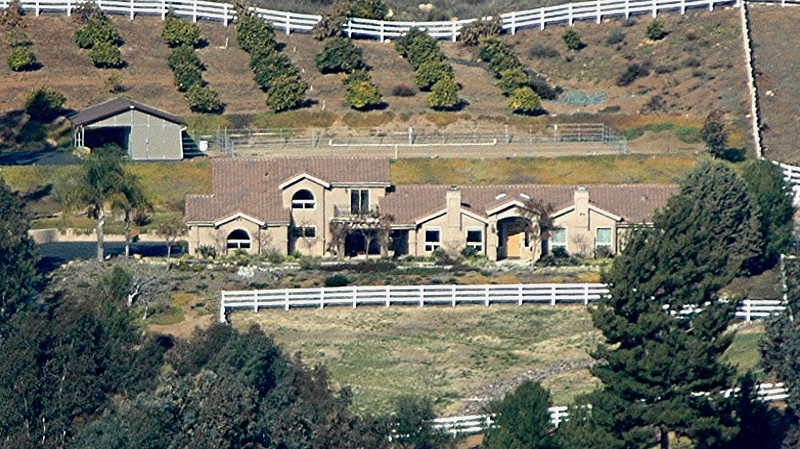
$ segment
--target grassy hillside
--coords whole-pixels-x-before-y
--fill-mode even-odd
[[[155,17],[137,17],[134,21],[118,16],[112,17],[126,43],[121,49],[128,66],[121,70],[102,70],[91,67],[86,51],[78,49],[72,41],[76,23],[61,15],[26,16],[27,32],[43,68],[32,73],[12,73],[4,64],[0,69],[0,112],[7,113],[20,109],[28,91],[46,84],[66,93],[69,108],[78,109],[110,97],[105,81],[112,75],[120,77],[129,97],[187,117],[194,129],[214,130],[218,126],[274,126],[292,127],[338,125],[352,126],[467,125],[486,123],[506,123],[522,126],[549,121],[604,121],[620,129],[645,129],[629,137],[647,142],[653,131],[646,129],[655,120],[670,125],[660,128],[656,150],[698,146],[696,132],[708,109],[721,108],[742,136],[746,136],[746,91],[744,70],[733,55],[741,54],[736,10],[721,8],[714,12],[695,10],[686,15],[664,14],[660,17],[669,33],[663,41],[651,42],[644,38],[644,30],[651,18],[642,16],[626,21],[609,18],[603,25],[579,21],[575,26],[587,46],[578,52],[568,51],[561,40],[564,26],[551,26],[543,32],[532,28],[503,38],[510,43],[527,66],[545,75],[550,83],[564,88],[559,100],[544,102],[550,116],[531,118],[510,115],[490,73],[477,59],[475,50],[445,41],[441,44],[463,88],[460,95],[469,103],[460,113],[433,114],[427,106],[423,92],[407,98],[391,95],[397,86],[412,86],[413,73],[408,63],[397,55],[391,42],[357,40],[373,70],[373,77],[389,106],[384,112],[352,113],[343,102],[345,92],[340,75],[321,75],[314,66],[314,58],[323,45],[306,34],[279,35],[285,51],[300,68],[313,89],[308,94],[315,104],[301,113],[272,115],[266,108],[263,95],[251,78],[247,55],[236,44],[234,29],[215,23],[199,23],[208,44],[198,52],[207,69],[204,77],[227,104],[225,116],[193,119],[181,95],[173,86],[172,75],[166,64],[167,47],[160,40],[161,21]],[[649,66],[649,75],[625,87],[617,87],[614,80],[632,63]],[[3,38],[0,55],[9,50]]]

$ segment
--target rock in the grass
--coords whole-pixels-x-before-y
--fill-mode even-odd
[[[419,10],[420,10],[424,12],[429,12],[433,10],[434,9],[434,5],[431,3],[422,3],[418,5]]]

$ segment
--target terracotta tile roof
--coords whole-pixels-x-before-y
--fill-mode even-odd
[[[656,210],[663,207],[670,196],[679,189],[674,185],[660,185],[627,184],[623,185],[592,185],[586,186],[591,204],[621,217],[626,222],[637,223],[649,221]],[[459,186],[462,194],[462,206],[479,215],[486,217],[488,211],[516,200],[521,202],[525,201],[524,195],[534,198],[539,198],[554,205],[555,211],[574,205],[574,193],[579,187],[575,185],[552,185],[531,184],[519,185]],[[449,187],[441,185],[409,185],[397,187],[395,191],[382,199],[380,204],[381,212],[395,216],[395,224],[413,224],[415,221],[445,209],[445,195]]]
[[[289,222],[289,210],[283,207],[279,185],[288,180],[304,173],[332,184],[369,183],[390,184],[389,162],[388,158],[330,157],[283,157],[281,158],[236,158],[212,160],[212,195],[188,195],[186,202],[186,220],[190,222],[197,221],[207,222],[219,220],[241,212],[265,222]]]
[[[76,125],[83,125],[90,124],[132,109],[138,110],[176,124],[184,125],[185,123],[180,117],[147,105],[142,104],[126,98],[116,97],[94,105],[90,106],[66,117]]]

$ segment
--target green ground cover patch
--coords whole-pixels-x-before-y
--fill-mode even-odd
[[[643,125],[631,127],[626,129],[621,132],[629,141],[637,139],[641,137],[648,131],[654,133],[669,132],[673,132],[678,139],[685,144],[698,143],[702,141],[700,134],[700,128],[696,126],[686,125],[680,125],[670,122],[654,122]]]
[[[763,336],[764,330],[763,324],[759,322],[738,330],[734,338],[734,342],[724,355],[723,360],[736,366],[739,373],[743,374],[749,370],[755,370],[758,374],[761,370],[759,366],[760,358],[759,342]]]

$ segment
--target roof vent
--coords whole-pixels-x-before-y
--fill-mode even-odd
[[[508,196],[506,193],[499,193],[495,198],[495,200],[499,200]]]
[[[530,200],[531,198],[530,196],[524,193],[520,193],[519,196],[524,199],[526,200]]]

